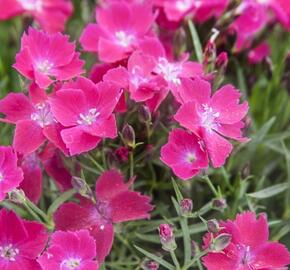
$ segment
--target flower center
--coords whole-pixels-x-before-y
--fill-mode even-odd
[[[88,113],[85,115],[81,113],[79,116],[80,119],[76,122],[80,125],[92,125],[96,120],[96,119],[100,114],[101,113],[97,112],[97,109],[95,108],[91,108],[93,109],[90,109]]]
[[[51,113],[49,104],[45,102],[45,103],[38,104],[35,106],[36,110],[35,112],[31,114],[31,119],[38,123],[42,128],[51,124],[55,121],[52,113]]]
[[[32,11],[33,10],[40,11],[42,8],[42,4],[41,0],[17,0],[23,7],[24,9]]]
[[[256,0],[259,4],[263,5],[264,4],[268,4],[269,0]]]
[[[159,57],[158,63],[155,69],[155,72],[163,76],[163,77],[166,81],[171,82],[177,85],[180,85],[181,83],[179,76],[182,70],[181,66],[179,64],[169,63],[167,59],[163,57],[161,57],[160,59]]]
[[[4,177],[2,173],[0,171],[0,184],[4,179]]]
[[[44,61],[37,62],[36,67],[39,72],[46,74],[48,74],[53,67],[53,63],[51,63],[51,62],[47,60],[42,60]]]
[[[132,70],[132,75],[130,79],[131,82],[136,88],[140,86],[140,84],[145,83],[147,83],[148,79],[143,76],[142,75],[141,67],[139,66],[134,66],[134,68]]]
[[[218,123],[215,122],[215,120],[218,116],[219,118],[219,112],[214,112],[213,109],[206,104],[203,104],[203,110],[204,110],[201,117],[202,119],[202,126],[206,128],[207,130],[211,130],[217,127]]]
[[[0,257],[5,259],[9,261],[15,261],[15,257],[19,254],[19,250],[16,248],[12,248],[14,247],[10,244],[6,246],[0,246]]]
[[[71,270],[77,269],[80,265],[81,264],[81,260],[79,259],[73,258],[69,258],[71,259],[64,260],[61,264],[61,269],[66,270],[68,269]],[[64,267],[66,268],[63,268]]]
[[[119,44],[124,47],[128,47],[133,42],[134,38],[134,36],[126,33],[123,31],[119,31],[115,33],[115,36]]]
[[[177,1],[176,4],[176,8],[181,11],[185,11],[189,9],[193,5],[193,1],[191,0],[179,0],[181,1]]]
[[[188,163],[193,163],[191,162],[195,161],[196,157],[194,153],[192,152],[188,152],[190,153],[187,153],[186,159]]]

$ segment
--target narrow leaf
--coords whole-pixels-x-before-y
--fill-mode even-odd
[[[266,188],[256,192],[247,194],[249,196],[253,198],[262,199],[268,198],[276,195],[288,189],[289,187],[287,183],[283,183],[281,184],[273,185],[273,186]]]

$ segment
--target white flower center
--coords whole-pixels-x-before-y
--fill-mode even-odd
[[[115,33],[115,36],[119,44],[124,47],[129,47],[127,46],[131,45],[134,40],[134,36],[126,33],[123,31],[119,31]]]
[[[45,103],[38,104],[34,107],[36,107],[36,111],[35,112],[31,114],[31,119],[37,122],[42,128],[56,122],[51,112],[49,104],[45,102]]]
[[[76,269],[80,266],[81,262],[81,260],[76,258],[72,258],[62,261],[61,265],[61,269],[65,269],[65,270],[69,269],[72,270]]]
[[[187,11],[193,4],[193,1],[191,0],[180,0],[175,3],[177,4],[175,4],[177,9],[183,12]]]
[[[173,63],[169,63],[167,59],[163,57],[161,57],[160,59],[159,57],[158,63],[155,69],[155,72],[158,74],[162,75],[165,80],[169,82],[171,82],[177,85],[180,85],[181,83],[179,76],[182,70],[181,66],[178,64]]]
[[[0,246],[0,257],[9,261],[13,262],[15,261],[15,257],[19,254],[19,250],[16,248],[12,248],[14,247],[10,244],[6,246]]]
[[[134,68],[132,70],[132,75],[130,79],[130,81],[137,89],[140,85],[140,84],[148,82],[148,79],[142,75],[141,68],[140,66],[134,66]]]
[[[203,111],[201,116],[202,122],[202,126],[206,128],[209,131],[216,128],[219,124],[215,122],[215,119],[221,114],[218,112],[214,112],[213,109],[206,104],[203,104],[202,106],[204,111]]]
[[[80,125],[92,125],[96,120],[96,119],[100,114],[101,113],[97,112],[97,109],[95,108],[91,108],[93,109],[90,109],[88,113],[85,115],[81,113],[79,116],[80,119],[76,122]]]
[[[50,71],[53,67],[53,63],[51,63],[51,62],[47,60],[42,60],[44,61],[40,61],[36,63],[36,67],[38,71],[45,74],[49,74]]]
[[[4,179],[4,177],[2,173],[0,171],[0,184]]]
[[[17,0],[23,7],[25,9],[30,11],[34,10],[39,11],[42,9],[42,1],[40,0]]]
[[[269,0],[256,0],[259,4],[263,5],[264,4],[268,4],[269,2]]]
[[[189,152],[190,153],[187,153],[186,157],[186,161],[189,163],[193,163],[191,162],[195,161],[196,157],[194,153],[193,152]]]

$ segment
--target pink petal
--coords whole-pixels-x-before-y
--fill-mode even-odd
[[[13,66],[18,72],[29,79],[33,79],[34,78],[34,74],[32,62],[32,59],[29,51],[28,48],[23,48],[16,56],[16,62]]]
[[[202,260],[207,270],[228,270],[241,269],[236,267],[238,267],[238,261],[233,257],[227,256],[227,254],[217,253],[209,253],[209,254],[203,257]]]
[[[80,38],[80,42],[82,46],[85,51],[94,52],[98,52],[98,46],[99,38],[102,36],[106,36],[105,32],[101,29],[99,25],[95,24],[88,24],[84,29],[82,33]]]
[[[219,116],[217,117],[217,121],[223,124],[233,124],[241,120],[246,114],[248,110],[248,103],[246,102],[239,104],[240,94],[232,85],[227,85],[225,86],[224,86],[215,93],[212,97],[211,102],[211,106],[215,111],[219,112]]]
[[[65,129],[61,131],[61,135],[64,142],[69,150],[70,155],[74,155],[79,154],[90,151],[91,150],[95,148],[101,140],[101,138],[99,137],[93,136],[89,134],[84,132],[82,128],[80,126],[76,126],[76,127]]]
[[[21,93],[9,93],[4,99],[0,100],[0,112],[6,115],[6,119],[12,122],[13,123],[15,123],[20,120],[26,119],[30,119],[31,115],[34,111],[34,109],[28,98],[23,94]]]
[[[6,20],[12,17],[17,16],[23,13],[24,11],[23,7],[21,6],[17,0],[0,0],[0,20]]]
[[[45,138],[42,132],[42,128],[34,121],[30,120],[22,120],[17,122],[13,143],[13,146],[17,152],[24,154],[28,154],[33,152],[39,148],[45,141]]]
[[[53,80],[49,78],[49,76],[45,74],[40,72],[37,70],[35,70],[34,73],[35,81],[36,83],[39,87],[44,89],[51,85],[51,84],[53,81]]]
[[[139,49],[145,54],[152,56],[153,56],[157,61],[159,57],[165,57],[166,55],[165,50],[161,42],[156,38],[145,38],[139,45]]]
[[[103,80],[107,82],[116,84],[119,88],[124,88],[124,89],[128,88],[129,80],[129,75],[127,69],[121,66],[120,66],[116,68],[112,68],[105,73],[103,77]]]
[[[128,190],[129,186],[125,182],[124,176],[118,171],[114,169],[111,170],[107,171],[105,171],[97,180],[95,189],[96,191],[96,196],[98,200],[103,201],[108,201],[112,199],[114,197],[121,192],[126,191]]]
[[[228,124],[230,125],[224,124],[219,125],[216,129],[217,132],[227,137],[237,140],[241,142],[246,142],[248,139],[244,137],[243,137],[241,129],[245,126],[244,122],[241,121],[234,124]]]
[[[111,212],[113,222],[117,223],[126,221],[142,219],[149,218],[150,216],[149,212],[154,208],[150,203],[150,197],[141,195],[137,192],[129,191],[124,191],[114,196],[110,202]]]

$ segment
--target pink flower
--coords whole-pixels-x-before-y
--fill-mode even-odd
[[[197,174],[203,169],[206,169],[208,165],[208,161],[207,154],[203,148],[202,143],[198,137],[194,134],[185,131],[181,129],[175,129],[169,133],[169,138],[168,143],[162,147],[161,152],[161,160],[167,165],[172,168],[173,172],[179,177],[184,180],[190,179]]]
[[[247,269],[258,270],[266,269],[268,270],[281,269],[290,264],[290,255],[285,246],[277,242],[273,242],[269,241],[269,231],[266,217],[263,213],[257,220],[254,212],[245,212],[237,215],[234,221],[221,222],[220,226],[223,228],[215,237],[225,233],[231,235],[231,243],[221,252],[211,252],[203,258],[203,262],[207,270],[243,270]],[[213,236],[208,233],[204,238],[204,248],[209,247]]]
[[[0,100],[0,112],[6,116],[2,121],[15,124],[16,126],[13,143],[13,145],[16,151],[22,154],[28,154],[33,152],[39,148],[47,139],[50,141],[64,152],[67,152],[66,148],[60,136],[60,131],[62,127],[55,119],[51,112],[51,109],[46,96],[45,92],[34,85],[29,88],[30,94],[29,98],[22,93],[9,93],[4,99]]]
[[[117,130],[115,118],[113,112],[121,94],[120,89],[113,84],[106,82],[102,82],[95,84],[89,80],[81,77],[80,77],[74,82],[66,83],[63,87],[50,97],[50,101],[51,109],[55,118],[66,128],[61,131],[61,136],[71,155],[79,154],[91,150],[96,147],[102,138],[113,138],[117,136]]]
[[[123,1],[116,1],[103,8],[98,8],[96,12],[96,18],[97,24],[89,24],[84,30],[80,39],[81,43],[85,51],[98,52],[100,60],[104,62],[114,62],[128,57],[136,48],[141,39],[142,39],[146,36],[150,35],[150,31],[155,18],[150,4],[135,4],[137,3],[130,4]]]
[[[5,197],[7,193],[11,191],[15,188],[19,186],[19,185],[23,180],[23,173],[21,169],[17,166],[17,155],[16,155],[11,147],[0,146],[0,201],[2,201]]]
[[[41,269],[39,265],[36,260],[45,247],[47,240],[48,236],[44,226],[41,224],[36,222],[23,220],[17,216],[14,212],[3,209],[0,212],[0,228],[1,226],[0,235],[0,269],[10,270],[19,269],[39,270]]]
[[[81,230],[74,232],[68,232],[58,231],[53,233],[47,250],[38,260],[38,261],[42,268],[42,270],[54,270],[58,269],[63,270],[67,269],[68,270],[76,269],[87,270],[98,270],[98,262],[94,261],[94,259],[96,256],[96,244],[94,239],[92,238],[87,230]]]
[[[202,65],[196,62],[188,61],[188,55],[185,55],[184,58],[179,61],[175,61],[169,60],[163,47],[159,40],[155,38],[149,38],[140,43],[140,49],[144,54],[152,57],[154,61],[154,67],[153,72],[162,77],[166,81],[167,85],[167,89],[171,90],[175,98],[180,102],[179,93],[181,86],[181,78],[192,78],[196,76],[201,76],[203,73]]]
[[[248,59],[249,63],[254,64],[260,63],[261,62],[267,57],[270,55],[270,49],[269,45],[265,42],[263,42],[249,52],[248,55]]]
[[[12,17],[17,16],[22,14],[32,16],[41,27],[44,30],[48,32],[61,32],[64,30],[66,22],[71,15],[73,10],[73,6],[70,0],[0,0],[0,20],[6,20]]]
[[[96,249],[98,262],[102,263],[111,250],[114,236],[113,227],[113,223],[118,223],[133,220],[143,219],[149,217],[149,212],[154,208],[150,204],[150,198],[147,196],[143,196],[138,192],[130,191],[128,187],[132,184],[132,180],[127,183],[124,183],[124,178],[117,170],[111,170],[103,173],[96,182],[96,203],[82,198],[79,204],[72,202],[66,203],[61,206],[55,214],[54,219],[57,230],[73,230],[88,229],[90,233],[95,239],[97,244]]]
[[[240,141],[246,140],[242,137],[241,130],[245,124],[242,121],[248,110],[248,106],[247,102],[239,104],[240,93],[231,85],[225,85],[214,93],[211,98],[211,87],[209,83],[199,78],[193,79],[195,80],[184,79],[180,96],[183,103],[177,112],[174,118],[183,126],[188,129],[201,138],[204,142],[206,151],[207,151],[214,167],[219,167],[223,165],[227,157],[232,150],[232,145],[223,137],[226,137]]]
[[[69,42],[68,37],[60,33],[53,34],[49,34],[42,31],[38,31],[32,28],[29,28],[28,33],[23,35],[21,41],[21,50],[16,56],[16,63],[14,64],[14,68],[27,78],[34,81],[41,88],[47,88],[52,83],[57,80],[67,80],[77,76],[83,73],[82,69],[84,62],[79,59],[79,53],[75,53],[75,44]]]

